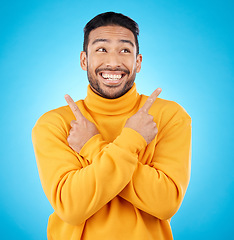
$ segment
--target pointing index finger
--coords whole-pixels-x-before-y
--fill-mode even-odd
[[[78,107],[71,97],[67,94],[63,97],[65,97],[65,99],[73,113],[76,119],[77,120],[83,117],[83,116]]]
[[[145,103],[141,109],[146,112],[148,112],[151,107],[161,92],[162,90],[161,88],[157,88],[148,98]]]

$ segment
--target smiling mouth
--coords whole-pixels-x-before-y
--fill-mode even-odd
[[[107,85],[116,86],[121,84],[124,78],[127,74],[125,72],[119,71],[102,71],[98,73],[100,74],[98,75],[102,78],[102,82]]]
[[[104,73],[100,73],[101,77],[107,80],[107,79],[111,81],[112,79],[112,81],[119,80],[125,76],[127,74],[112,74]]]

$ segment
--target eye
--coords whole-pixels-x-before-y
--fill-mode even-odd
[[[106,49],[104,48],[99,48],[95,51],[100,52],[106,52]]]
[[[123,53],[130,53],[130,50],[128,49],[124,49],[120,51]]]

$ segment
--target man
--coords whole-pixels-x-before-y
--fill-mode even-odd
[[[110,12],[98,15],[85,26],[84,33],[84,44],[80,59],[82,69],[87,71],[89,84],[86,98],[75,103],[68,94],[64,97],[69,105],[51,111],[43,115],[37,122],[32,133],[34,148],[43,189],[54,210],[48,221],[48,238],[57,240],[72,239],[116,240],[123,239],[133,240],[156,239],[172,239],[170,220],[180,206],[189,182],[190,166],[191,119],[181,106],[173,102],[157,98],[161,91],[158,87],[149,98],[136,92],[135,77],[141,68],[142,56],[139,52],[138,37],[138,25],[131,19],[121,14]]]

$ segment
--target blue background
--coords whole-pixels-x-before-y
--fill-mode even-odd
[[[39,178],[31,140],[31,131],[37,119],[45,112],[66,104],[63,96],[67,93],[77,100],[85,97],[87,84],[86,72],[82,71],[79,65],[79,55],[82,48],[84,24],[99,13],[112,10],[129,16],[140,24],[140,51],[143,55],[142,71],[137,75],[137,88],[140,93],[149,95],[157,86],[163,89],[162,98],[176,101],[184,107],[193,119],[193,131],[192,170],[190,184],[181,208],[171,221],[175,240],[190,239],[231,239],[233,230],[233,197],[234,193],[233,170],[234,166],[233,111],[234,57],[234,22],[233,18],[234,4],[232,0],[214,1],[201,0],[195,1],[176,0],[166,1],[161,0],[149,1],[124,0],[114,1],[77,1],[73,0],[61,1],[42,1],[10,0],[0,2],[0,65],[1,97],[0,144],[1,148],[0,201],[0,239],[46,239],[47,218],[53,211],[43,192]]]

